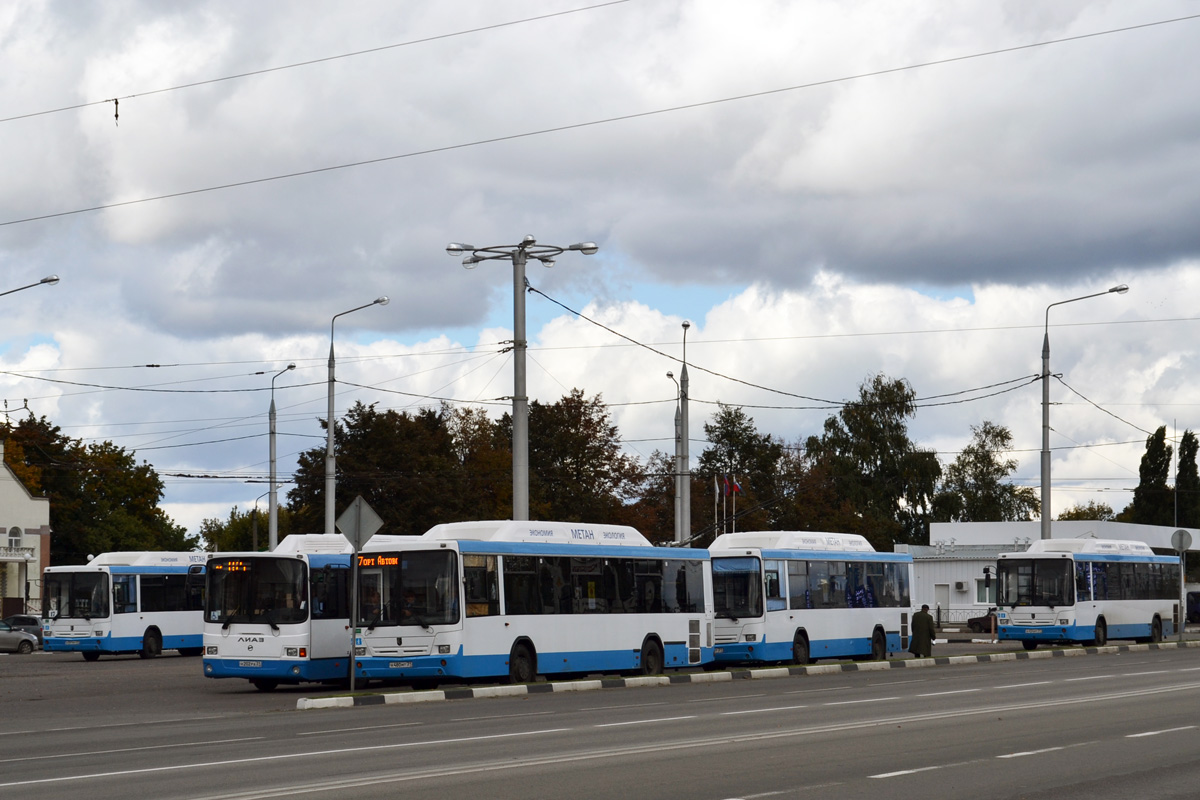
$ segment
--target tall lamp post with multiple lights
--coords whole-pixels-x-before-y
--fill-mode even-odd
[[[331,319],[330,334],[330,348],[328,362],[328,403],[325,502],[325,533],[336,533],[335,526],[336,461],[334,446],[335,421],[334,416],[335,377],[334,324],[337,318],[375,305],[387,305],[389,300],[388,296],[382,296],[371,302],[334,315]]]
[[[513,422],[513,520],[529,520],[528,471],[528,401],[526,385],[526,368],[525,293],[526,285],[525,268],[528,258],[539,260],[545,268],[554,266],[555,258],[565,251],[578,251],[590,256],[598,251],[597,245],[589,241],[563,247],[538,243],[530,234],[520,244],[482,247],[460,243],[450,243],[445,251],[452,256],[465,255],[461,264],[470,270],[483,261],[502,260],[511,261],[513,269],[514,305],[514,338],[513,343],[514,365]]]
[[[296,363],[289,363],[285,368],[274,375],[271,381],[271,398],[269,412],[269,464],[270,468],[269,489],[269,548],[272,552],[278,544],[277,476],[276,437],[276,408],[274,396],[275,380],[281,375],[296,368]]]
[[[689,381],[686,357],[686,337],[691,323],[685,320],[682,324],[683,334],[682,362],[680,378],[680,449],[681,517],[679,525],[681,537],[678,541],[679,545],[691,539],[691,490],[689,440]]]
[[[1042,439],[1041,462],[1041,539],[1051,539],[1051,462],[1049,440],[1049,380],[1050,376],[1049,365],[1050,348],[1048,334],[1049,311],[1052,307],[1112,293],[1124,294],[1130,289],[1125,283],[1104,291],[1049,304],[1046,308],[1045,317],[1045,329],[1042,356]]]
[[[673,372],[669,371],[665,374],[677,386],[677,399],[674,422],[675,428],[675,448],[673,473],[674,479],[674,506],[675,510],[674,523],[674,542],[678,544],[683,541],[682,488],[683,483],[682,434],[682,392]]]

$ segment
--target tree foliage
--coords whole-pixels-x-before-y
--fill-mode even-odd
[[[711,420],[703,425],[708,445],[701,453],[694,473],[693,500],[699,495],[702,503],[707,498],[706,506],[715,498],[719,516],[714,534],[732,530],[768,530],[776,525],[777,505],[780,493],[780,468],[784,452],[782,443],[769,434],[759,432],[754,421],[742,408],[718,403],[718,410]],[[735,504],[738,508],[736,522],[732,518]],[[705,535],[701,540],[706,543],[712,539]],[[725,480],[727,476],[730,483],[727,491]],[[693,511],[693,521],[698,520]]]
[[[1118,517],[1120,521],[1153,525],[1173,525],[1175,516],[1174,495],[1169,483],[1173,450],[1166,440],[1166,426],[1161,426],[1146,439],[1146,449],[1139,466],[1139,482],[1134,491],[1133,501]]]
[[[1030,487],[1018,487],[1004,480],[1018,468],[1018,460],[1004,456],[1011,446],[1012,434],[1007,428],[985,420],[981,425],[971,427],[973,439],[944,471],[941,488],[934,499],[934,520],[941,522],[1027,521],[1035,517],[1041,508],[1038,493]]]
[[[184,528],[175,524],[158,505],[163,496],[163,482],[147,462],[137,463],[135,455],[107,441],[87,444],[62,435],[61,429],[44,418],[26,418],[16,425],[6,424],[2,434],[6,438],[5,461],[31,492],[50,499],[51,561],[55,564],[84,564],[87,556],[112,551],[137,550],[191,550],[198,544],[198,538],[189,536]]]
[[[858,402],[847,403],[837,416],[826,419],[822,436],[810,436],[805,444],[808,456],[833,482],[833,489],[840,502],[854,509],[859,521],[853,532],[864,534],[877,549],[891,549],[893,542],[916,543],[927,540],[927,524],[941,467],[934,452],[919,448],[908,437],[907,422],[915,413],[915,392],[904,379],[892,380],[881,374],[863,383]]]
[[[1200,474],[1198,470],[1197,458],[1198,442],[1196,434],[1190,430],[1185,430],[1179,444],[1176,483],[1176,490],[1178,501],[1178,525],[1191,528],[1200,528]]]
[[[1109,504],[1089,500],[1086,504],[1078,504],[1060,513],[1057,519],[1061,521],[1116,521],[1116,515]]]

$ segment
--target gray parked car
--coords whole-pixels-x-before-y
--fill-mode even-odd
[[[30,654],[38,647],[37,637],[27,632],[15,629],[6,622],[0,621],[0,651],[14,652],[21,654]]]
[[[34,635],[37,639],[40,647],[43,641],[43,631],[41,619],[35,615],[21,614],[17,614],[0,620],[8,624],[13,628],[17,630],[21,630]]]

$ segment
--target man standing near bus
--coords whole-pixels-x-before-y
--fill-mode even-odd
[[[929,606],[924,604],[920,611],[914,614],[912,620],[909,652],[919,658],[931,658],[933,641],[935,634],[934,620],[929,611]]]

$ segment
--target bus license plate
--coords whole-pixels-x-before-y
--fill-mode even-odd
[[[248,668],[258,668],[262,666],[262,661],[249,661],[243,660],[239,662],[239,667]]]
[[[408,661],[394,661],[389,663],[389,668],[394,669],[404,669],[413,667],[412,662]]]
[[[1028,628],[1025,633],[1039,634],[1044,631],[1040,628]]]
[[[64,644],[70,646],[75,646],[80,644],[81,643],[77,640],[68,640],[64,642]]]

